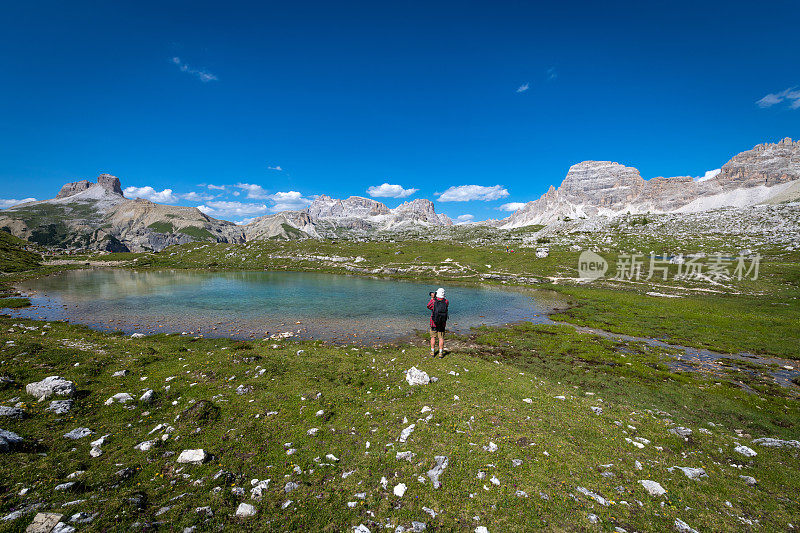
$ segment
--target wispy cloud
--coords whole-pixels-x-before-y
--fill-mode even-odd
[[[789,104],[790,109],[800,109],[800,91],[796,86],[777,93],[770,93],[757,101],[756,104],[762,108],[768,108],[785,101]]]
[[[174,56],[171,60],[181,71],[196,77],[201,81],[205,83],[218,80],[217,76],[205,70],[193,68],[182,61],[180,57]]]
[[[244,217],[251,217],[266,214],[270,210],[269,206],[263,203],[246,203],[235,201],[212,201],[197,207],[201,212],[214,217],[228,220],[235,219],[240,219]]]
[[[474,215],[468,214],[461,214],[463,215],[459,215],[456,219],[456,224],[464,224],[472,222],[474,219]]]
[[[721,169],[714,169],[705,172],[704,176],[701,176],[695,177],[695,181],[701,182],[704,181],[711,179],[718,175],[721,171]]]
[[[278,165],[273,166],[269,166],[268,164],[267,169],[277,171],[283,171],[282,167]]]
[[[195,202],[206,202],[212,200],[218,196],[214,195],[194,192],[187,193],[178,195],[179,198],[190,201]]]
[[[529,90],[530,86],[528,82],[526,82],[524,83],[516,89],[517,94],[518,93],[521,93],[525,92]]]
[[[234,186],[247,192],[247,198],[252,199],[266,199],[268,196],[267,192],[261,186],[256,184],[243,183],[239,182]]]
[[[207,186],[208,189],[213,190],[225,190],[227,186],[223,185],[219,185],[209,184]]]
[[[546,76],[547,81],[551,81],[555,80],[558,76],[558,74],[554,66],[547,69]]]
[[[451,187],[439,195],[439,201],[446,202],[456,202],[477,200],[484,201],[490,201],[495,200],[509,196],[509,192],[500,185],[491,186],[469,185],[456,186]]]
[[[15,199],[0,199],[0,209],[6,209],[13,206],[20,204],[29,202],[36,201],[36,198],[27,198],[19,200]]]
[[[525,203],[521,202],[512,202],[506,203],[498,207],[499,210],[511,212],[516,211],[520,209],[526,205]]]
[[[123,192],[127,198],[142,198],[157,203],[174,203],[178,201],[178,197],[174,194],[172,189],[167,188],[157,192],[153,187],[149,186],[141,187],[130,186],[125,188]]]
[[[416,193],[420,189],[414,188],[410,188],[406,189],[399,185],[395,184],[384,183],[378,186],[371,186],[367,189],[367,193],[372,197],[404,198]]]

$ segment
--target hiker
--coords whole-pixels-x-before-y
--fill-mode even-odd
[[[438,288],[436,292],[432,292],[429,294],[431,298],[426,307],[432,311],[430,321],[430,341],[431,345],[430,354],[431,358],[435,356],[435,341],[438,336],[439,350],[439,358],[444,357],[444,335],[448,314],[448,309],[449,303],[445,296],[445,288]]]

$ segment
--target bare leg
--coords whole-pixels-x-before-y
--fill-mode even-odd
[[[436,339],[435,334],[432,330],[431,332],[430,343],[430,347],[431,355],[434,355],[435,345],[435,341]]]
[[[439,350],[439,354],[442,358],[444,354],[443,350],[444,346],[444,332],[438,332]]]

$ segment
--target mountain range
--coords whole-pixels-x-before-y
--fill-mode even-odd
[[[84,180],[65,184],[54,199],[20,204],[0,212],[0,228],[16,236],[51,248],[120,251],[159,251],[171,245],[197,241],[236,243],[261,239],[337,238],[344,235],[367,237],[380,232],[394,232],[413,227],[447,227],[453,224],[449,217],[435,212],[434,203],[425,199],[416,199],[391,209],[381,202],[357,196],[339,200],[322,194],[305,210],[286,211],[257,218],[243,226],[210,217],[196,208],[158,204],[142,199],[125,199],[119,178],[102,173],[95,182]],[[787,138],[777,143],[764,143],[737,155],[723,165],[717,174],[701,180],[686,176],[645,180],[636,168],[609,161],[585,161],[572,166],[558,188],[552,187],[539,199],[529,202],[505,219],[473,223],[505,228],[513,228],[536,224],[548,224],[561,219],[608,217],[626,213],[691,213],[723,207],[743,207],[763,203],[781,203],[800,199],[800,143]]]

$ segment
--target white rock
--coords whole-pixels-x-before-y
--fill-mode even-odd
[[[603,409],[601,407],[595,406],[590,407],[590,408],[594,414],[599,415],[603,413]]]
[[[131,338],[137,339],[146,337],[145,336],[145,335],[141,333],[133,333],[131,336]]]
[[[315,436],[319,430],[319,428],[313,427],[315,428],[311,428],[307,431],[307,435],[311,436]]]
[[[753,457],[757,455],[757,453],[749,447],[741,445],[737,445],[733,450],[737,452],[748,457]]]
[[[495,443],[490,441],[488,445],[489,446],[483,446],[484,451],[493,452],[497,451],[498,447]]]
[[[439,488],[441,485],[439,478],[444,471],[448,465],[449,460],[447,456],[435,456],[436,465],[426,473],[432,482],[434,488]]]
[[[79,427],[74,429],[67,433],[62,436],[69,439],[76,440],[83,438],[93,433],[89,428],[83,428]]]
[[[423,414],[432,410],[429,406],[423,406],[423,408],[421,410],[421,414]]]
[[[358,526],[354,526],[353,529],[354,533],[371,533],[371,531],[363,524],[359,524]]]
[[[71,409],[73,404],[73,400],[52,400],[46,410],[51,411],[58,415],[62,415],[68,413]]]
[[[800,441],[796,440],[784,440],[772,438],[756,438],[752,442],[763,446],[770,447],[776,447],[780,448],[787,447],[793,448],[800,449]]]
[[[405,443],[415,428],[415,424],[411,424],[411,425],[402,430],[402,431],[398,440],[402,443]]]
[[[484,526],[479,526],[475,528],[474,533],[489,533],[488,529]]]
[[[201,464],[207,460],[208,454],[202,449],[188,449],[181,452],[177,459],[177,463]]]
[[[111,405],[116,402],[124,404],[129,401],[133,400],[133,398],[130,394],[126,393],[118,393],[104,401],[105,405]]]
[[[757,484],[757,480],[754,478],[750,476],[743,475],[739,475],[739,476],[746,484],[750,486],[754,486]]]
[[[677,469],[682,471],[688,478],[693,479],[697,479],[703,477],[708,477],[706,471],[702,468],[683,467],[675,466],[667,470],[673,471],[673,469]]]
[[[532,399],[530,398],[523,398],[522,401],[529,404],[532,404]]]
[[[698,533],[698,531],[692,528],[687,524],[683,521],[679,519],[676,519],[674,524],[677,531],[681,533]]]
[[[659,496],[665,494],[666,490],[657,482],[650,480],[639,480],[638,483],[640,483],[651,496]]]
[[[41,401],[53,395],[72,397],[75,392],[75,386],[74,382],[65,379],[59,376],[49,376],[41,381],[31,383],[26,385],[26,392],[31,395],[36,397]]]
[[[251,517],[255,515],[257,511],[253,505],[245,503],[240,503],[235,513],[236,517]]]
[[[579,486],[576,489],[577,491],[594,500],[600,504],[604,506],[608,506],[610,502],[600,495],[583,487]]]
[[[419,385],[426,385],[430,383],[430,379],[429,375],[425,372],[420,370],[413,366],[406,372],[406,380],[410,386]]]
[[[396,485],[393,490],[394,495],[398,497],[403,497],[407,489],[407,485],[403,483],[399,483],[401,484]]]
[[[100,457],[103,453],[102,449],[98,447],[92,447],[89,453],[91,457],[95,458]]]
[[[145,452],[150,450],[157,442],[157,440],[151,440],[147,441],[144,441],[134,446],[135,449]]]
[[[396,455],[396,459],[399,460],[406,460],[410,462],[416,455],[416,454],[410,451],[405,451],[401,452],[397,452]]]
[[[119,370],[121,371],[117,371],[112,374],[112,377],[123,377],[128,375],[129,374],[128,370]]]
[[[153,399],[154,395],[154,391],[151,389],[147,389],[138,400],[144,403],[150,403]]]

